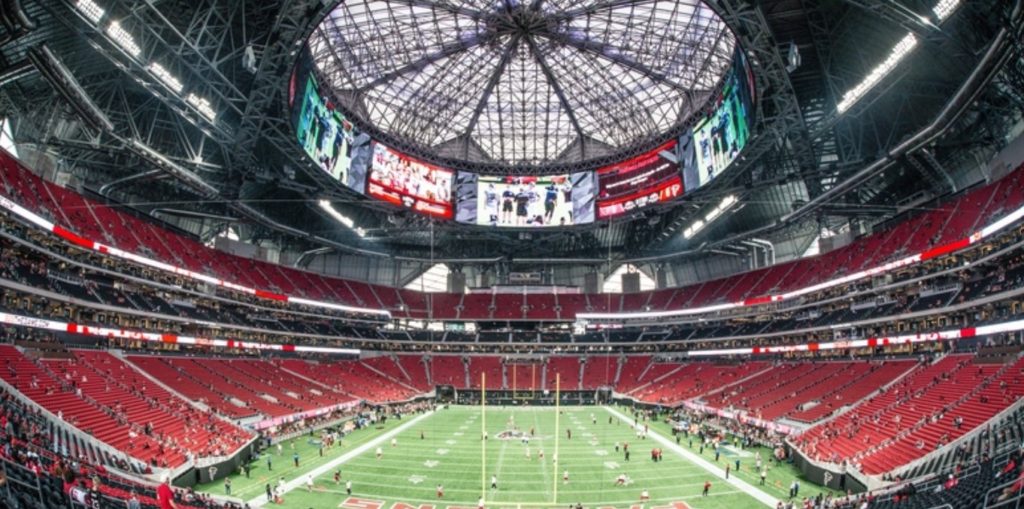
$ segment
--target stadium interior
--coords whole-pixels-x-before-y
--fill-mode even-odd
[[[908,508],[1021,508],[1024,502],[1024,0],[148,0],[0,0],[0,508],[161,508],[525,509]]]

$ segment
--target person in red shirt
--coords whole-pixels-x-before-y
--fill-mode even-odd
[[[162,482],[157,489],[157,498],[160,509],[177,509],[177,505],[174,501],[173,492],[169,485],[169,475],[165,473],[162,478]]]

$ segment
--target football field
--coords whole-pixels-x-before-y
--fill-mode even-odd
[[[639,439],[627,409],[599,407],[564,407],[559,415],[553,407],[475,407],[452,407],[431,413],[390,421],[380,429],[360,430],[345,438],[345,446],[328,451],[320,458],[317,444],[308,437],[300,437],[285,446],[282,454],[271,451],[273,471],[266,471],[265,457],[254,462],[250,479],[236,475],[232,480],[232,494],[257,507],[391,509],[477,507],[482,496],[487,507],[565,507],[579,503],[587,507],[666,506],[700,508],[774,507],[776,499],[785,499],[794,474],[788,464],[770,468],[769,482],[759,488],[752,451],[723,447],[718,463],[710,449],[699,455],[699,443],[690,448],[686,438],[677,445],[667,424],[651,422],[648,437]],[[283,477],[287,488],[281,505],[268,503],[264,491],[266,483],[277,483]],[[202,491],[224,495],[223,482],[202,486]],[[800,496],[814,496],[819,490],[802,481]],[[650,456],[653,448],[663,449],[662,461],[654,462]],[[731,480],[723,479],[725,464],[731,465]],[[292,466],[292,454],[300,454],[300,467]],[[702,496],[704,482],[712,482],[708,496]],[[313,475],[313,489],[307,489],[307,475]],[[347,481],[352,482],[352,495],[345,494]],[[438,485],[443,486],[443,499],[437,496]],[[334,473],[340,470],[340,484],[334,481]],[[742,464],[738,476],[735,470],[735,460]],[[640,500],[644,489],[650,500]]]

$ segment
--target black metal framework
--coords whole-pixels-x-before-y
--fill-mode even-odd
[[[473,169],[507,167],[511,173],[526,173],[570,165],[583,168],[589,162],[621,159],[672,136],[701,108],[730,67],[736,38],[721,17],[701,0],[536,0],[528,1],[364,0],[342,2],[323,19],[307,42],[319,72],[342,107],[364,127],[402,149],[434,161],[456,160]]]

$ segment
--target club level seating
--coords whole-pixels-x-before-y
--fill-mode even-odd
[[[683,287],[633,295],[526,295],[512,294],[434,295],[428,299],[424,294],[325,276],[223,253],[202,245],[192,239],[139,219],[124,211],[107,206],[40,179],[4,152],[0,156],[0,191],[29,208],[82,235],[193,270],[262,289],[314,299],[367,307],[387,308],[396,316],[444,319],[569,319],[579,312],[662,310],[729,302],[804,287],[959,239],[1024,204],[1024,166],[999,181],[973,189],[928,211],[822,255]]]

